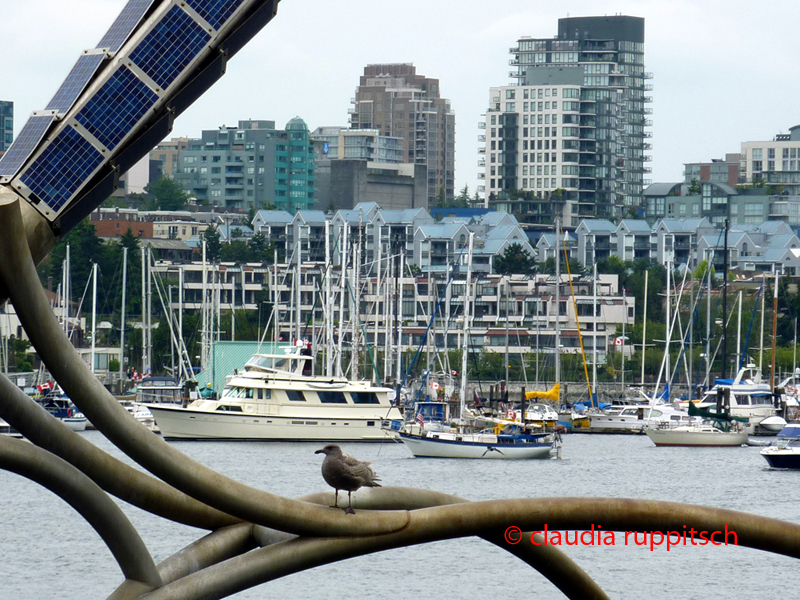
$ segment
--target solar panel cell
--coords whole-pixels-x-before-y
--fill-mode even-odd
[[[123,64],[109,79],[76,116],[76,120],[107,148],[113,150],[123,138],[146,113],[159,97],[127,68]]]
[[[219,29],[230,17],[237,8],[242,4],[244,0],[187,0],[187,4],[205,19],[214,29]]]
[[[34,116],[29,119],[7,152],[0,160],[0,177],[12,177],[20,169],[27,158],[32,155],[41,140],[44,136],[51,123],[55,120],[55,116],[48,115],[46,116]]]
[[[175,5],[152,30],[130,55],[130,59],[163,89],[168,87],[205,46],[210,39],[209,35],[185,12]]]
[[[100,48],[108,48],[113,52],[118,50],[137,26],[152,4],[154,0],[130,0],[97,46]]]
[[[78,60],[61,86],[55,95],[47,106],[47,110],[57,110],[62,113],[68,111],[96,72],[104,57],[102,54],[93,54],[91,55],[82,55]]]
[[[21,176],[21,181],[53,211],[58,211],[66,205],[70,198],[101,163],[105,157],[71,127],[66,127]]]

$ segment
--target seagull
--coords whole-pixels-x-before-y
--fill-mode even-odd
[[[340,489],[348,491],[349,506],[345,510],[345,514],[356,514],[352,507],[351,493],[364,486],[369,487],[382,487],[377,482],[379,480],[368,462],[360,461],[350,456],[343,454],[341,448],[334,444],[329,444],[314,453],[327,455],[322,464],[322,475],[325,481],[335,489],[335,501],[334,508],[338,507],[338,493]]]

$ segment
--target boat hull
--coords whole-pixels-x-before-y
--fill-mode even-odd
[[[771,468],[782,469],[800,469],[800,451],[796,448],[767,448],[761,451],[761,455],[766,459]]]
[[[382,429],[383,419],[374,415],[360,416],[356,415],[325,417],[265,415],[230,412],[215,412],[194,410],[189,408],[153,405],[146,405],[154,417],[158,428],[165,439],[295,441],[357,442],[380,441],[396,438],[396,432]]]
[[[700,431],[689,428],[680,430],[672,429],[666,429],[646,428],[645,433],[656,446],[709,447],[727,447],[740,446],[747,443],[748,435],[746,431],[734,431],[730,432],[714,431]]]
[[[420,458],[449,458],[522,460],[527,459],[545,459],[551,457],[552,443],[525,443],[515,444],[483,442],[474,442],[426,437],[401,432],[400,437],[415,457]]]

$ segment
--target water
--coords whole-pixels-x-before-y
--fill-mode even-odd
[[[800,523],[799,472],[768,470],[757,448],[655,448],[646,436],[565,435],[563,461],[462,461],[414,459],[402,445],[342,444],[344,451],[371,462],[385,484],[427,488],[475,500],[523,497],[577,496],[624,497],[677,501],[740,510]],[[330,565],[262,585],[234,596],[238,600],[260,600],[270,598],[382,598],[390,594],[398,600],[456,597],[463,600],[509,597],[563,598],[562,594],[533,569],[492,545],[477,539],[465,539],[385,552]],[[17,476],[0,471],[0,559],[2,578],[0,598],[27,599],[105,599],[122,580],[118,567],[98,536],[75,512],[49,492]],[[625,546],[619,536],[615,546],[571,546],[563,549],[614,598],[712,599],[784,597],[787,583],[795,580],[798,563],[794,559],[735,546],[656,548]],[[322,444],[282,443],[174,442],[176,447],[199,461],[245,483],[291,498],[327,489],[319,473],[322,456],[313,454]],[[158,563],[201,536],[202,531],[169,523],[124,504],[124,508]],[[116,456],[121,456],[97,431],[82,434]]]

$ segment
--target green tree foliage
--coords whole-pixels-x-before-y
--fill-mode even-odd
[[[535,260],[520,243],[513,243],[506,247],[503,253],[495,259],[494,266],[497,273],[505,275],[514,274],[531,274],[536,272],[537,264]]]
[[[569,261],[569,271],[573,276],[585,274],[585,269],[582,263],[573,257]],[[555,274],[555,257],[548,257],[545,262],[541,270],[542,273],[551,274]],[[561,274],[567,274],[568,271],[562,256],[560,263],[560,270]]]
[[[694,272],[694,276],[695,280],[706,282],[707,277],[709,264],[708,260],[702,260],[698,265]],[[711,274],[712,286],[713,288],[713,283],[716,276],[715,268],[711,264]]]
[[[206,243],[206,251],[207,259],[211,261],[218,259],[220,257],[222,245],[220,235],[217,229],[214,225],[210,225],[204,232],[202,236]]]
[[[189,196],[185,190],[169,176],[164,175],[156,181],[149,184],[146,189],[150,194],[154,196],[154,200],[150,202],[150,208],[168,211],[173,211],[185,209]]]

